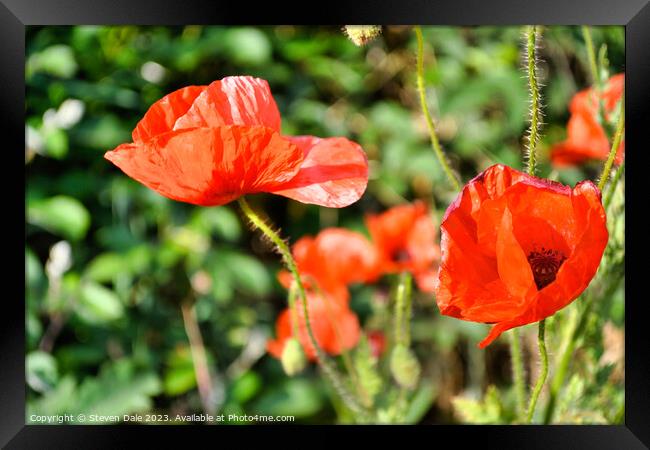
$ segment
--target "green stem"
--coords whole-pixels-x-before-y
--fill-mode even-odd
[[[617,123],[616,130],[608,158],[604,165],[598,184],[598,188],[602,191],[608,179],[619,147],[622,139],[624,129],[625,117],[624,99],[625,95],[624,91],[620,103],[620,111]]]
[[[600,75],[597,64],[596,59],[595,51],[591,35],[590,28],[587,26],[582,26],[582,31],[586,46],[591,74],[592,81],[596,87],[598,95],[602,90]]]
[[[195,311],[193,302],[186,299],[181,304],[181,309],[184,326],[190,346],[191,356],[200,398],[205,413],[210,414],[214,413],[213,390],[213,383],[209,368],[206,351]]]
[[[545,319],[539,322],[538,341],[541,363],[541,371],[535,386],[533,390],[528,408],[527,417],[527,423],[532,423],[532,421],[537,401],[546,380],[548,372],[548,359],[545,341]]]
[[[292,284],[289,290],[288,301],[289,305],[290,319],[291,324],[292,334],[294,338],[299,339],[298,316],[298,311],[295,305],[295,299],[297,295],[297,284]]]
[[[572,315],[570,323],[565,335],[563,349],[559,360],[555,366],[555,371],[550,385],[548,402],[544,414],[544,423],[547,424],[551,423],[559,392],[566,378],[570,363],[574,354],[578,341],[587,322],[592,303],[589,299],[585,299],[586,306],[581,310],[579,319],[576,322],[576,316]]]
[[[541,116],[540,95],[537,71],[537,50],[536,48],[538,36],[538,26],[528,26],[526,33],[526,45],[527,69],[529,92],[531,98],[530,121],[530,125],[527,148],[528,164],[527,171],[529,175],[534,175],[536,166],[536,148],[539,138],[539,134],[541,126]]]
[[[294,259],[286,242],[267,224],[251,209],[244,197],[239,197],[238,202],[242,210],[253,226],[260,230],[273,243],[283,259],[285,264],[291,273],[301,299],[305,324],[310,342],[315,351],[318,363],[336,391],[348,408],[354,413],[367,419],[368,413],[347,389],[339,373],[332,365],[316,340],[311,324],[308,307],[306,292],[300,276]]]
[[[512,373],[514,382],[517,405],[517,413],[518,417],[522,418],[525,412],[525,402],[526,392],[524,380],[524,372],[523,361],[520,343],[520,336],[518,328],[513,328],[511,332],[510,349],[511,355]]]
[[[610,184],[610,186],[606,197],[604,201],[604,207],[606,211],[611,201],[616,190],[617,185],[620,180],[625,168],[625,161],[623,161],[616,172],[614,177]]]
[[[430,136],[431,143],[434,151],[450,183],[456,190],[460,190],[460,184],[457,178],[453,172],[443,152],[435,129],[435,125],[427,105],[424,78],[423,47],[423,36],[420,26],[415,26],[414,30],[417,40],[417,82],[421,107],[426,121]]]
[[[399,275],[399,282],[396,289],[395,302],[395,341],[396,345],[402,345],[406,347],[410,346],[410,326],[411,304],[411,275],[407,271]]]

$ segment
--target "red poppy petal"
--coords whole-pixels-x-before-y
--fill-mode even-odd
[[[535,282],[533,274],[525,253],[514,234],[512,213],[506,208],[504,211],[501,223],[498,230],[496,246],[497,265],[500,279],[503,281],[512,295],[518,297],[526,297],[529,291],[535,290]]]
[[[219,128],[204,128],[177,130],[156,137],[142,144],[124,144],[105,154],[106,158],[122,169],[126,174],[168,198],[204,206],[223,205],[247,193],[268,192],[292,178],[298,170],[302,159],[302,152],[294,145],[269,128],[228,126]]]
[[[220,127],[225,125],[264,126],[280,132],[280,115],[276,104],[266,80],[247,76],[235,76],[224,78],[213,82],[196,98],[186,114],[177,120],[174,129],[178,129],[198,127]]]
[[[508,330],[525,324],[530,322],[524,322],[518,319],[513,320],[501,322],[494,325],[491,329],[488,335],[478,344],[479,348],[484,348],[490,344],[496,339],[504,332]]]
[[[332,354],[339,354],[354,347],[358,343],[361,334],[361,330],[358,318],[351,310],[347,309],[342,313],[340,313],[336,319],[331,321],[334,337],[327,350]]]
[[[305,157],[299,172],[294,178],[277,189],[273,193],[285,196],[304,203],[313,204],[329,207],[339,208],[347,206],[357,201],[365,191],[368,179],[368,171],[367,158],[362,148],[357,144],[347,139],[341,137],[327,138],[323,139],[309,136],[287,138],[303,150]]]
[[[168,132],[172,130],[177,119],[186,113],[191,107],[193,102],[208,86],[189,86],[173,92],[165,96],[153,104],[138,123],[132,134],[133,141],[136,143],[142,143],[158,135]]]
[[[580,182],[574,189],[572,197],[575,212],[574,219],[579,229],[583,230],[583,234],[576,238],[577,242],[572,253],[559,269],[555,281],[540,292],[543,296],[540,313],[544,317],[551,314],[567,305],[581,294],[594,277],[608,241],[608,231],[606,225],[606,215],[601,202],[600,190],[590,181]]]

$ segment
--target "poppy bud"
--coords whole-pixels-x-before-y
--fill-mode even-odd
[[[391,355],[390,366],[392,375],[400,386],[410,389],[413,389],[418,383],[421,371],[419,362],[409,348],[403,345],[397,345],[394,349]]]
[[[286,343],[281,356],[281,363],[285,373],[289,376],[295,375],[303,370],[306,365],[306,360],[304,352],[301,345],[298,340],[294,338],[290,338]]]
[[[358,46],[362,46],[365,45],[377,37],[381,32],[381,26],[373,25],[364,26],[346,25],[344,28],[345,33],[354,44]]]

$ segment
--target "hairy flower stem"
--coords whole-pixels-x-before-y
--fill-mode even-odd
[[[622,139],[625,121],[625,112],[624,103],[625,93],[622,94],[620,105],[620,111],[617,123],[616,130],[608,158],[605,163],[598,183],[598,188],[602,191],[608,179],[619,147]]]
[[[253,211],[244,197],[239,197],[238,202],[242,210],[253,226],[258,229],[273,243],[293,277],[302,305],[305,324],[310,342],[316,354],[317,360],[324,373],[332,385],[334,389],[349,409],[361,419],[367,420],[369,413],[360,404],[348,390],[343,380],[337,370],[331,363],[324,352],[319,345],[314,335],[310,320],[306,292],[297,268],[295,261],[287,244],[278,234]]]
[[[526,33],[526,51],[527,73],[530,98],[531,102],[530,115],[530,127],[528,136],[527,153],[528,164],[527,171],[529,175],[535,175],[536,161],[536,147],[539,140],[539,135],[541,127],[541,120],[542,116],[540,94],[537,70],[537,41],[539,34],[538,26],[528,26]]]
[[[510,346],[511,358],[512,374],[515,387],[517,414],[519,418],[523,418],[525,411],[525,406],[526,390],[524,380],[524,370],[523,361],[520,343],[520,336],[518,328],[513,328],[510,335]]]
[[[417,82],[421,107],[426,121],[430,136],[431,143],[436,156],[442,167],[450,183],[456,191],[460,190],[460,183],[450,167],[441,147],[436,131],[434,123],[426,102],[426,93],[424,81],[423,46],[423,36],[420,26],[415,26],[414,30],[417,40]]]
[[[562,352],[550,385],[549,396],[546,408],[544,414],[544,423],[548,425],[551,421],[559,392],[565,380],[568,369],[580,336],[586,324],[591,308],[592,302],[588,299],[585,307],[580,316],[578,322],[575,315],[571,317],[571,321],[565,335],[564,344]]]
[[[603,204],[606,211],[611,202],[617,186],[624,172],[625,166],[625,162],[623,161],[616,172],[613,179],[610,184],[608,192]]]
[[[399,275],[399,283],[396,290],[395,317],[395,340],[396,344],[400,344],[408,347],[410,344],[410,326],[411,304],[411,282],[412,278],[410,273],[406,272]]]
[[[596,88],[597,93],[600,94],[602,91],[602,85],[600,77],[600,74],[596,60],[596,56],[589,26],[582,26],[582,31],[587,51],[588,58],[592,81]]]
[[[207,415],[214,413],[212,379],[210,373],[205,349],[201,333],[195,312],[193,302],[187,300],[181,303],[181,309],[184,326],[189,342],[193,365],[200,398],[204,411]]]
[[[527,414],[527,423],[532,423],[534,413],[538,398],[545,383],[548,372],[548,359],[545,341],[545,319],[539,322],[538,341],[541,363],[541,371],[531,396]]]

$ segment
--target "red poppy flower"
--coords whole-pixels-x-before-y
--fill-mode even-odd
[[[352,283],[372,281],[378,277],[378,257],[376,249],[363,234],[341,228],[327,228],[314,237],[307,236],[300,239],[293,245],[292,252],[303,281],[309,287],[315,287],[314,283],[319,288],[338,298],[348,299],[347,286]],[[279,279],[287,288],[291,282],[291,275],[286,271],[280,273]]]
[[[343,303],[312,291],[307,291],[307,299],[310,321],[316,341],[325,352],[332,355],[337,355],[354,347],[360,338],[360,326],[357,316]],[[285,309],[278,318],[276,324],[276,339],[267,342],[267,351],[276,358],[281,358],[284,347],[288,339],[293,338],[292,315],[290,309]],[[296,304],[297,309],[295,315],[298,325],[298,340],[301,344],[307,357],[311,360],[316,360],[316,354],[309,338],[304,318],[302,305],[299,300]]]
[[[571,115],[567,127],[567,140],[553,147],[551,151],[551,160],[552,164],[559,167],[579,164],[589,159],[607,160],[611,148],[607,135],[598,120],[598,99],[594,88],[590,88],[577,93],[573,98],[570,104]],[[605,120],[610,120],[622,96],[624,87],[624,74],[620,73],[610,78],[604,88],[601,96],[604,106]],[[615,162],[619,165],[622,161],[624,153],[624,140],[618,149]]]
[[[595,275],[608,239],[605,213],[598,188],[591,181],[584,181],[571,188],[555,182],[534,177],[502,165],[496,165],[489,168],[468,183],[446,212],[441,227],[442,256],[436,289],[436,299],[442,314],[470,321],[496,324],[479,346],[485,347],[505,331],[514,327],[540,321],[566,306],[581,294]]]
[[[133,143],[122,144],[104,156],[131,177],[168,198],[204,206],[223,205],[245,194],[267,192],[285,196],[302,202],[331,207],[344,207],[358,200],[366,189],[368,174],[366,155],[358,144],[341,137],[323,139],[311,136],[289,137],[280,135],[280,116],[266,80],[245,76],[237,76],[215,81],[208,86],[192,86],[180,89],[164,97],[152,105],[132,133]]]
[[[379,215],[367,215],[366,224],[369,230],[373,241],[379,251],[381,268],[383,273],[393,273],[407,271],[413,274],[420,290],[427,292],[433,292],[437,266],[440,256],[440,249],[436,242],[437,228],[425,204],[419,200],[411,204],[396,206]]]

